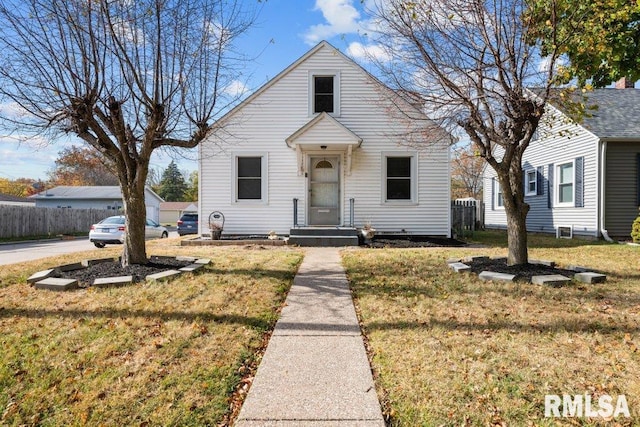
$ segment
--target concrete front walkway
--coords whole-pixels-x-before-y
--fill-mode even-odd
[[[268,426],[384,426],[383,419],[370,368],[344,270],[340,263],[339,250],[335,248],[308,248],[267,348],[236,424],[241,427]]]

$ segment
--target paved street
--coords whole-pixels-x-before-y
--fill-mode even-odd
[[[69,253],[87,251],[96,249],[94,245],[90,243],[87,236],[87,238],[72,240],[61,240],[39,241],[0,245],[0,265],[4,265],[34,260],[47,257]]]

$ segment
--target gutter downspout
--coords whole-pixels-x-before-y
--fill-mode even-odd
[[[606,154],[607,142],[602,140],[601,145],[600,163],[601,161],[600,170],[600,208],[599,223],[600,232],[605,240],[610,243],[614,243],[614,240],[610,238],[606,229],[605,228],[605,195],[606,173]]]

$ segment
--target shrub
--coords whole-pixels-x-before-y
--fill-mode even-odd
[[[634,243],[640,243],[640,214],[634,221],[632,227],[631,236]]]

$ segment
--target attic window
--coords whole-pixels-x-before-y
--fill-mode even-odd
[[[320,72],[310,74],[310,85],[309,89],[310,97],[310,101],[309,106],[311,115],[317,114],[325,112],[334,116],[339,116],[339,73],[331,71],[318,71]]]

